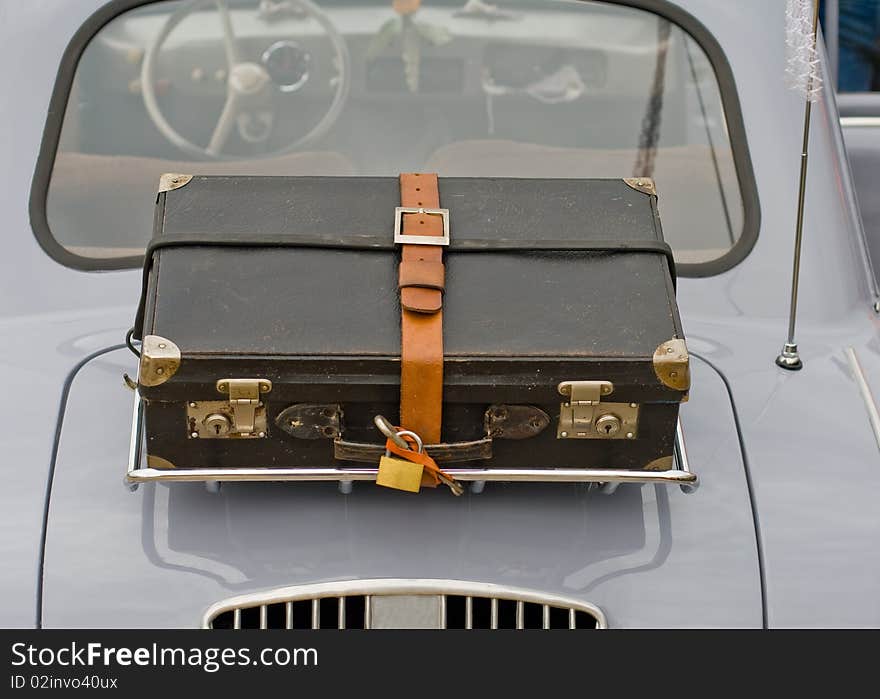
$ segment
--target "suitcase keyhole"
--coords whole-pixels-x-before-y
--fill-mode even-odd
[[[209,433],[214,432],[214,437],[220,437],[225,435],[231,430],[232,422],[227,415],[220,413],[215,413],[207,416],[204,421],[204,426]]]
[[[621,425],[620,419],[615,415],[611,414],[607,414],[599,417],[596,421],[596,429],[597,433],[605,437],[610,437],[619,432]]]

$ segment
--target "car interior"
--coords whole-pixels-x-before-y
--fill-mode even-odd
[[[681,262],[714,260],[731,248],[743,233],[743,203],[720,90],[707,54],[683,29],[650,12],[605,2],[505,2],[494,5],[462,0],[427,0],[413,3],[287,0],[180,0],[151,4],[124,13],[97,31],[82,53],[69,93],[46,201],[48,224],[56,240],[76,255],[100,259],[140,254],[151,235],[155,192],[162,173],[355,176],[388,176],[419,170],[460,177],[654,177],[665,236]]]

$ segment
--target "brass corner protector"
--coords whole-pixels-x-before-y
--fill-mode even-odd
[[[650,462],[644,467],[644,470],[649,471],[663,471],[672,470],[674,463],[673,456],[667,456],[665,457],[661,457]]]
[[[147,464],[149,468],[160,470],[171,470],[176,469],[176,466],[171,462],[161,457],[147,454]]]
[[[160,176],[158,193],[165,192],[177,189],[182,187],[189,183],[193,179],[193,175],[173,173],[165,173]]]
[[[167,381],[178,371],[181,361],[181,353],[176,344],[165,338],[154,335],[148,335],[142,339],[141,356],[138,379],[140,385],[150,387],[159,385]]]
[[[649,177],[638,177],[636,178],[623,178],[625,183],[632,188],[640,192],[657,197],[657,192],[655,183],[653,179]]]
[[[690,387],[689,357],[687,347],[684,339],[673,339],[659,345],[653,354],[653,366],[655,373],[662,384],[672,389],[684,392],[688,391]]]

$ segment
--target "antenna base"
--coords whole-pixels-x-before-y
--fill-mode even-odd
[[[803,363],[800,357],[797,344],[793,343],[786,343],[781,352],[776,359],[776,364],[781,368],[788,370],[799,370],[803,367]]]

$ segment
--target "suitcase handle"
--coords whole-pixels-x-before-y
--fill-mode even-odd
[[[493,455],[493,439],[522,440],[537,436],[551,423],[550,417],[540,408],[530,405],[492,404],[484,413],[484,428],[486,436],[478,440],[424,445],[425,449],[432,458],[439,463],[456,463],[491,459]],[[275,423],[281,430],[298,439],[334,439],[334,456],[337,460],[367,463],[376,463],[385,453],[384,442],[380,444],[349,441],[343,438],[344,431],[342,406],[337,404],[296,404],[289,406],[276,417]],[[388,427],[384,430],[380,429],[389,438]]]
[[[490,436],[480,440],[450,443],[433,444],[425,445],[424,449],[437,463],[455,463],[491,459],[493,454],[492,446],[494,441]],[[334,442],[334,456],[337,460],[370,463],[376,463],[385,453],[385,443],[380,444],[353,442],[338,438]]]

